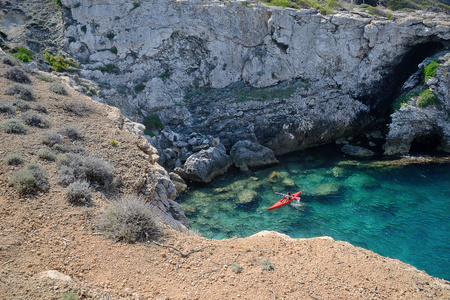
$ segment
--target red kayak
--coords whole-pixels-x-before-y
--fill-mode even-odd
[[[289,203],[294,200],[294,198],[299,196],[302,191],[300,191],[291,195],[291,196],[290,200],[286,200],[287,196],[286,196],[282,199],[277,202],[272,206],[267,210],[271,210],[282,206]]]

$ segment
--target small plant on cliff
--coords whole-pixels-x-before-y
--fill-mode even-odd
[[[157,130],[162,128],[163,126],[162,122],[158,115],[155,113],[153,113],[144,118],[143,123],[145,126],[147,130]]]
[[[138,2],[134,2],[133,4],[133,8],[131,8],[129,12],[130,12],[139,7],[140,7],[141,4]]]
[[[146,87],[145,84],[141,83],[139,84],[137,84],[134,88],[135,92],[138,93],[142,92],[145,88]]]
[[[426,89],[421,92],[420,93],[417,100],[417,106],[422,108],[426,107],[430,105],[439,103],[439,101],[438,99],[430,89]]]
[[[32,58],[35,53],[31,50],[27,48],[23,47],[15,47],[12,51],[14,52],[10,54],[11,56],[15,57],[23,62],[31,62],[32,60]]]
[[[437,75],[437,71],[438,63],[435,61],[433,61],[429,63],[424,69],[425,83],[431,78],[436,76]]]
[[[418,96],[418,92],[412,91],[402,96],[397,99],[393,105],[393,110],[394,112],[398,110],[409,101],[413,98]]]
[[[110,143],[111,146],[116,147],[118,144],[118,142],[114,140],[111,140]]]
[[[160,234],[160,230],[154,220],[152,209],[149,203],[137,196],[129,196],[119,200],[111,205],[101,216],[97,223],[97,228],[99,231],[107,233],[110,237],[117,241],[121,241],[131,243],[142,241],[147,241],[156,239]]]
[[[77,64],[74,60],[60,56],[55,56],[48,54],[50,53],[45,52],[44,55],[45,60],[50,64],[54,71],[59,72],[68,71],[72,71],[78,68]]]

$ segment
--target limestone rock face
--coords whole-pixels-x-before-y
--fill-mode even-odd
[[[187,190],[187,185],[185,181],[177,174],[173,172],[170,172],[169,175],[176,189],[178,195],[182,193]]]
[[[372,121],[371,113],[395,87],[392,83],[398,67],[406,56],[417,47],[426,47],[427,43],[448,43],[450,36],[448,17],[430,13],[397,15],[391,20],[344,13],[322,16],[315,9],[293,10],[253,4],[249,8],[234,0],[229,2],[177,1],[156,0],[140,2],[137,7],[127,0],[104,0],[85,3],[78,0],[61,0],[67,12],[66,51],[81,61],[81,75],[94,81],[103,87],[102,96],[105,102],[118,106],[128,117],[135,116],[138,107],[145,114],[157,112],[165,126],[175,131],[190,131],[219,137],[228,150],[237,141],[247,139],[268,147],[278,154],[332,142],[343,135],[349,135]],[[224,92],[236,90],[234,97],[223,97]],[[240,84],[252,90],[237,90],[233,87]],[[144,88],[136,92],[137,85]],[[208,96],[205,90],[215,93]]]
[[[371,150],[359,146],[347,145],[349,144],[342,146],[342,152],[348,155],[359,157],[371,157],[375,155],[375,153]]]
[[[217,146],[208,148],[190,156],[186,161],[183,168],[176,168],[175,171],[182,177],[189,180],[204,182],[210,182],[213,178],[226,172],[232,163],[232,161],[229,155],[227,155],[226,150],[222,143]]]
[[[242,169],[246,169],[253,166],[262,166],[277,163],[278,161],[275,156],[272,150],[259,144],[246,140],[235,143],[231,149],[230,155],[233,160],[234,164],[238,167]]]

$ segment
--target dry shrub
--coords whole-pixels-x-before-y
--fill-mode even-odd
[[[23,112],[28,110],[30,109],[30,105],[24,101],[19,99],[17,99],[11,102],[11,104],[19,110]]]
[[[85,181],[76,181],[68,185],[65,192],[67,201],[72,204],[79,205],[85,205],[90,203],[91,199],[91,190],[89,185],[90,184]]]
[[[85,115],[87,113],[91,111],[91,107],[83,103],[77,102],[65,102],[61,104],[61,107],[64,111],[69,112],[81,117]]]
[[[56,159],[56,155],[47,148],[42,148],[37,152],[37,156],[41,159],[50,161],[54,161]]]
[[[31,81],[28,75],[22,70],[17,67],[13,67],[3,72],[2,73],[3,76],[8,79],[16,82],[21,83],[29,84],[32,82]]]
[[[5,92],[6,95],[15,95],[19,97],[21,99],[27,101],[34,101],[35,99],[32,89],[24,85],[20,84],[15,84],[8,87]]]
[[[44,191],[48,190],[49,186],[49,182],[46,175],[45,171],[39,164],[33,163],[29,163],[26,168],[20,170],[12,176],[11,181],[17,191],[21,194],[32,194],[38,191]]]
[[[26,129],[23,123],[16,119],[6,119],[8,120],[4,120],[1,124],[1,127],[4,132],[10,134],[26,134]]]
[[[48,89],[54,93],[61,95],[67,96],[68,94],[66,89],[64,85],[58,82],[53,82],[55,83],[50,84],[48,88]]]
[[[5,160],[8,165],[15,165],[15,166],[19,165],[23,163],[23,159],[22,159],[21,155],[14,153],[7,155]]]
[[[97,229],[110,235],[110,237],[117,241],[121,241],[131,243],[142,241],[142,242],[156,239],[160,234],[161,232],[154,220],[153,213],[150,204],[143,199],[137,196],[129,196],[119,200],[111,205],[101,216],[97,223]]]
[[[63,136],[66,136],[72,140],[78,140],[82,139],[82,135],[80,129],[77,127],[70,126],[66,126],[59,129],[58,128],[58,133]]]
[[[47,114],[48,112],[47,108],[45,106],[38,104],[37,104],[32,108],[36,111],[40,111],[39,112]]]
[[[42,128],[49,128],[50,126],[50,122],[45,118],[38,114],[26,113],[26,114],[22,116],[22,117],[26,125]]]
[[[13,105],[8,103],[9,104],[1,103],[0,104],[0,113],[6,115],[14,115],[15,113],[15,109]]]
[[[43,134],[42,137],[42,143],[49,146],[49,147],[53,147],[56,144],[62,144],[63,142],[63,138],[59,133],[52,131],[51,132]]]

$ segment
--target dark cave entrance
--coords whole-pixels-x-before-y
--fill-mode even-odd
[[[439,134],[435,133],[431,133],[429,134],[421,135],[414,138],[413,143],[412,141],[409,153],[414,154],[421,154],[425,153],[429,154],[430,153],[437,152],[437,148],[439,145],[441,141],[441,137]]]

